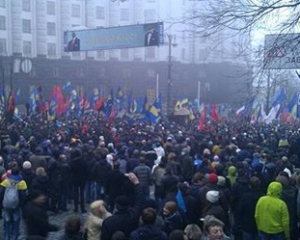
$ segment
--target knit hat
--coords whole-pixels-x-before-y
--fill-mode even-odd
[[[203,151],[203,155],[210,155],[211,153],[209,149],[207,148],[206,147]]]
[[[225,177],[221,176],[218,176],[218,180],[217,184],[220,186],[225,186],[226,182],[226,181]]]
[[[24,170],[25,169],[30,169],[32,165],[31,164],[29,161],[25,161],[22,166]]]
[[[206,198],[208,202],[209,201],[211,203],[216,203],[219,199],[219,191],[211,190],[212,191],[208,191],[206,194]]]
[[[218,182],[218,178],[217,174],[213,173],[210,173],[208,176],[208,180],[207,178],[208,182],[208,183],[212,184],[216,184]]]

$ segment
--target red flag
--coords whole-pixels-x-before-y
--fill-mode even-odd
[[[212,114],[211,112],[212,116],[211,114],[212,119],[216,122],[219,122],[219,118],[217,110],[217,106],[218,105],[214,104],[212,106]]]
[[[97,101],[94,106],[94,109],[100,111],[101,109],[104,105],[104,98],[102,97],[100,97]]]
[[[112,122],[114,120],[116,113],[116,112],[115,108],[112,108],[112,110],[109,116],[109,122]]]
[[[13,92],[11,91],[9,96],[8,101],[7,109],[8,111],[13,113],[15,109],[15,97]]]
[[[69,111],[70,105],[70,96],[68,95],[66,100],[64,104],[64,108],[62,109],[64,109],[64,113],[67,113],[65,112]]]
[[[290,119],[290,114],[288,113],[286,109],[284,109],[280,116],[280,118],[281,122],[286,123],[290,122],[291,118]]]
[[[52,91],[51,98],[55,103],[56,105],[56,110],[57,114],[61,115],[62,113],[63,115],[64,109],[64,103],[61,87],[59,86],[55,86]]]
[[[200,116],[199,121],[198,129],[201,131],[203,131],[205,129],[205,125],[206,111],[206,106],[204,105]]]

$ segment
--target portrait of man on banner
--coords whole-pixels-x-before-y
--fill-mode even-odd
[[[72,32],[72,38],[68,43],[68,51],[80,51],[80,39],[76,37],[76,36],[75,32]]]
[[[157,24],[146,24],[144,25],[145,33],[145,46],[155,46],[159,45],[159,35],[157,29]]]

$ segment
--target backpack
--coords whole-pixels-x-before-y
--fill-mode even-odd
[[[10,180],[6,180],[8,181],[8,185],[5,190],[3,200],[3,208],[10,209],[15,209],[19,204],[19,195],[18,188],[17,184],[19,183],[11,182]]]

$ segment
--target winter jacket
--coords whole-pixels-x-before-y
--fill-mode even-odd
[[[38,205],[31,201],[30,203],[29,201],[25,207],[25,218],[28,236],[38,236],[47,237],[48,232],[53,231],[57,231],[58,227],[49,223],[48,218],[47,212],[43,206]]]
[[[162,179],[165,174],[165,168],[163,168],[158,165],[159,166],[154,167],[154,169],[152,175],[152,180],[156,187],[157,186],[161,186]]]
[[[33,171],[34,173],[38,167],[43,167],[46,171],[47,169],[47,161],[46,156],[42,155],[33,154],[29,159],[30,163],[31,161],[32,167],[31,167]]]
[[[160,229],[153,225],[146,225],[139,227],[139,228],[131,233],[129,237],[129,240],[167,240],[168,238],[166,233],[160,230]]]
[[[179,212],[180,211],[177,211],[171,215],[167,216],[164,216],[165,230],[166,233],[169,234],[174,230],[178,229],[182,230],[184,226],[183,219]]]
[[[190,181],[192,179],[194,171],[194,167],[193,160],[188,154],[182,158],[181,165],[181,176],[184,181]]]
[[[90,213],[87,218],[86,222],[86,226],[88,240],[100,240],[101,234],[101,230],[104,219],[112,215],[108,212],[104,213],[101,213],[99,210],[100,206],[104,204],[104,202],[100,200],[97,201],[93,202],[90,206]]]
[[[36,190],[42,192],[47,196],[49,192],[50,181],[49,180],[48,176],[37,176],[33,179],[31,189]]]
[[[3,196],[4,198],[5,191],[8,186],[9,182],[12,182],[17,184],[18,191],[19,195],[19,206],[23,205],[24,203],[28,192],[27,191],[27,186],[26,182],[22,179],[22,177],[23,176],[10,174],[6,179],[1,182],[0,189],[0,195],[1,203],[3,200]]]
[[[124,234],[128,237],[131,232],[137,228],[141,208],[145,200],[145,197],[143,193],[143,188],[139,184],[135,186],[135,196],[136,198],[135,205],[132,207],[127,208],[116,212],[111,216],[105,219],[102,225],[101,240],[106,240],[111,239],[112,235],[118,230],[124,232]]]
[[[238,222],[240,223],[241,229],[242,230],[248,233],[255,234],[257,233],[257,229],[254,216],[255,212],[255,208],[258,201],[260,197],[264,196],[264,194],[260,191],[255,190],[251,190],[250,192],[244,194],[240,201],[236,210],[236,216],[238,216]]]
[[[268,187],[267,196],[261,197],[258,201],[255,211],[255,217],[256,223],[258,230],[266,233],[273,234],[284,232],[285,238],[289,239],[290,236],[289,219],[288,209],[286,203],[280,199],[280,195],[282,191],[282,187],[281,183],[277,182],[271,182]]]
[[[236,168],[237,167],[231,166],[228,168],[228,173],[227,178],[229,179],[230,183],[230,187],[231,187],[233,186],[235,182],[237,177]]]
[[[35,175],[32,171],[32,169],[23,169],[21,175],[22,173],[22,176],[27,185],[28,191],[30,192],[31,190],[32,182],[35,177]]]
[[[96,162],[93,168],[94,168],[92,174],[92,179],[93,179],[100,184],[105,184],[108,176],[112,170],[111,165],[105,160],[107,159],[100,159],[100,160]]]
[[[138,178],[141,185],[144,186],[150,186],[151,182],[151,169],[146,164],[140,163],[139,166],[136,167],[133,172],[135,173]]]
[[[231,207],[232,205],[232,209],[234,212],[236,208],[243,195],[244,194],[250,191],[250,188],[249,181],[248,177],[244,176],[238,176],[233,186],[232,187],[231,192],[232,198]]]
[[[179,182],[179,178],[175,175],[169,174],[165,174],[163,178],[162,179],[161,183],[162,191],[162,196],[163,198],[166,197],[167,194],[171,192],[176,192],[177,190],[177,185]]]
[[[70,160],[70,166],[72,174],[72,183],[75,185],[83,185],[87,181],[88,175],[87,164],[82,157],[76,157]]]
[[[212,215],[223,222],[225,224],[229,223],[228,222],[227,219],[227,215],[224,210],[220,205],[218,202],[216,203],[209,203],[206,207],[205,209],[202,217],[204,218],[205,216]]]
[[[106,194],[111,197],[116,197],[123,194],[124,190],[125,179],[126,179],[125,175],[118,170],[113,170],[108,174],[106,184]]]

